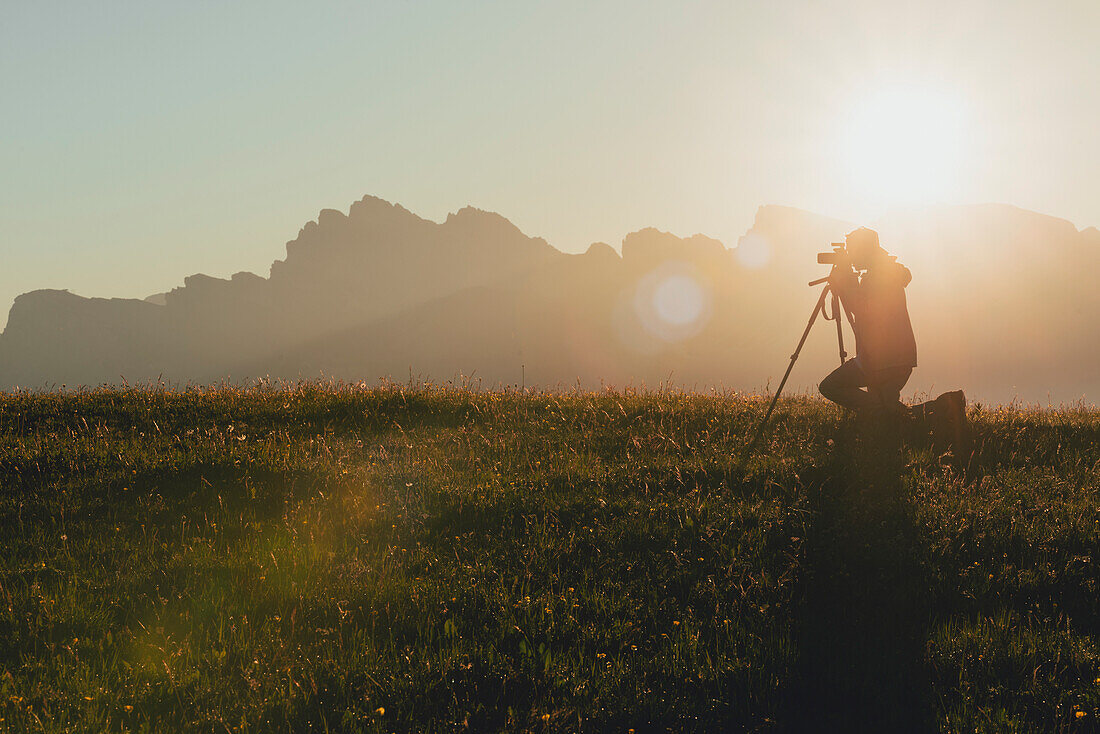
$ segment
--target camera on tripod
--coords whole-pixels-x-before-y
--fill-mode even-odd
[[[833,249],[833,252],[817,253],[817,262],[820,264],[827,264],[842,267],[849,263],[849,256],[844,243],[829,243]]]

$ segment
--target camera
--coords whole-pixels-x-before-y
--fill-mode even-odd
[[[845,247],[845,243],[831,243],[831,247],[833,248],[833,252],[817,253],[817,262],[820,264],[829,264],[835,266],[843,266],[848,263],[849,257]]]

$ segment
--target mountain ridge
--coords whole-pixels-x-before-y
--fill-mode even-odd
[[[467,205],[436,223],[379,197],[365,196],[343,211],[323,209],[286,244],[286,257],[273,261],[267,277],[245,271],[223,279],[199,273],[186,277],[181,286],[146,299],[89,299],[57,289],[19,295],[0,339],[0,388],[166,379],[202,382],[269,375],[290,378],[329,375],[363,380],[419,373],[437,380],[476,372],[493,385],[528,379],[528,384],[658,384],[672,373],[686,384],[761,388],[784,367],[795,331],[803,325],[815,295],[801,284],[824,273],[813,256],[855,225],[785,205],[762,205],[734,248],[703,234],[682,237],[650,227],[628,233],[619,246],[593,242],[584,253],[568,254],[524,233],[504,216]],[[1097,356],[1032,317],[1041,312],[1092,335],[1100,301],[1079,275],[1100,264],[1100,231],[1010,205],[989,204],[917,210],[874,222],[887,246],[915,271],[910,297],[923,362],[931,378],[984,383],[996,399],[1045,394],[1044,360],[1004,351],[1015,335],[1042,344],[1045,354],[1062,360],[1068,395],[1099,390],[1096,380],[1074,366]],[[806,371],[795,378],[804,387],[834,360],[836,345],[815,335],[807,347]],[[990,322],[987,304],[1008,290],[1010,324]]]

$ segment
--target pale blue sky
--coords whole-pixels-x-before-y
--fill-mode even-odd
[[[760,203],[789,204],[853,220],[872,219],[892,208],[929,203],[1003,201],[1067,218],[1079,226],[1100,225],[1100,135],[1100,2],[805,2],[512,2],[264,3],[178,2],[8,3],[0,15],[0,325],[17,293],[51,286],[90,296],[140,297],[171,288],[195,271],[224,276],[239,270],[266,271],[298,229],[324,207],[341,209],[370,192],[435,220],[467,204],[501,212],[528,233],[571,251],[601,239],[616,244],[628,232],[650,225],[682,234],[704,232],[733,245]],[[923,188],[867,180],[876,151],[845,135],[855,113],[915,88],[921,109],[946,104],[956,151],[927,170]]]

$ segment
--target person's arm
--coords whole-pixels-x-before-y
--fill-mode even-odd
[[[853,326],[862,311],[864,298],[858,275],[852,269],[835,273],[830,276],[830,285],[833,290],[840,298]]]
[[[878,270],[876,280],[884,285],[888,285],[896,287],[905,288],[912,280],[912,275],[909,269],[896,261],[892,255],[889,263]]]

